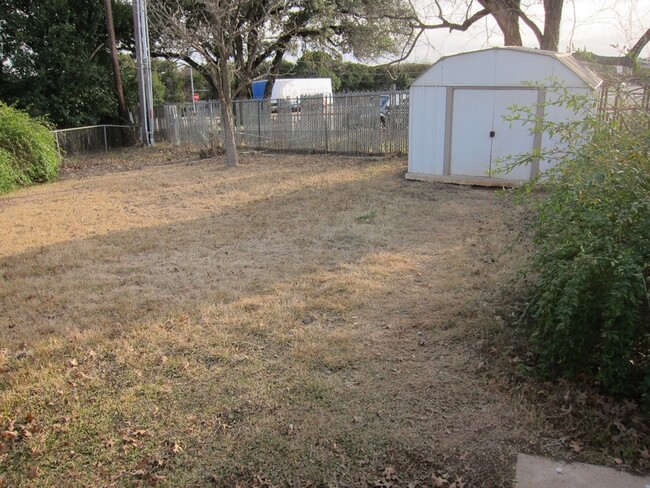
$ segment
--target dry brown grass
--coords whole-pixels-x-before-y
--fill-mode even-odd
[[[116,167],[143,167],[137,171],[109,172],[95,161],[74,160],[67,175],[85,175],[0,197],[0,432],[0,483],[9,486],[368,486],[431,486],[435,477],[469,481],[471,486],[511,486],[516,452],[553,436],[525,398],[508,393],[501,372],[492,370],[481,350],[494,345],[489,332],[503,322],[502,291],[521,263],[523,251],[500,255],[514,237],[523,212],[489,190],[405,182],[403,160],[247,154],[239,168],[227,170],[220,159],[157,167],[137,162],[143,153],[128,152]],[[171,159],[158,149],[162,161]]]

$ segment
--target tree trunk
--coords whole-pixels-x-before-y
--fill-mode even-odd
[[[219,97],[221,108],[221,112],[224,134],[224,144],[226,155],[226,163],[228,167],[236,167],[238,164],[238,157],[235,138],[235,126],[233,112],[232,90],[230,83],[230,71],[227,58],[221,57],[218,61],[218,73],[220,80],[221,89],[219,92]]]
[[[520,4],[520,0],[479,0],[480,5],[484,7],[492,15],[503,34],[505,46],[522,46],[522,41],[519,24],[519,16],[518,11]]]
[[[544,31],[540,48],[543,50],[558,51],[560,32],[560,25],[562,16],[563,4],[564,0],[544,0],[545,19],[544,22]]]
[[[118,55],[117,51],[112,9],[111,0],[104,0],[104,4],[106,16],[107,27],[114,79],[117,98],[119,115],[123,122],[128,122],[129,118],[124,95]]]
[[[273,86],[278,76],[280,68],[280,65],[283,59],[285,53],[284,50],[279,50],[275,55],[271,65],[267,78],[267,83],[265,87],[264,98],[270,98],[272,93]]]

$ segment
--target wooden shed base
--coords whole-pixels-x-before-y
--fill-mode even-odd
[[[508,188],[521,186],[526,181],[518,180],[509,180],[500,178],[488,177],[476,177],[452,175],[436,175],[407,172],[405,176],[407,180],[425,181],[429,182],[448,183],[452,184],[491,187]]]

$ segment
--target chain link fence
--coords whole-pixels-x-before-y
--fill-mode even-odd
[[[104,151],[106,152],[111,149],[131,146],[137,144],[138,138],[139,128],[134,126],[110,125],[98,125],[77,128],[56,130],[52,131],[55,137],[58,150],[60,154],[69,155],[84,153]]]
[[[233,102],[236,142],[242,148],[304,152],[335,153],[369,155],[396,154],[406,153],[408,149],[408,131],[409,95],[407,91],[396,92],[340,94],[330,96],[311,96],[298,99],[264,100],[240,100]],[[185,104],[166,105],[154,108],[155,139],[178,145],[189,145],[201,147],[223,146],[223,132],[219,101],[207,101]]]

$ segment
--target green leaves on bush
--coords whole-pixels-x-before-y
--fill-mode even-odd
[[[621,112],[609,122],[588,112],[588,100],[565,93],[555,97],[555,103],[570,107],[573,112],[587,115],[566,123],[545,123],[542,129],[554,135],[555,167],[529,188],[543,186],[547,191],[545,198],[534,201],[537,214],[533,224],[534,251],[529,268],[535,278],[527,311],[531,326],[531,337],[541,370],[549,376],[586,374],[597,379],[607,392],[637,396],[650,400],[650,116],[642,111]]]
[[[58,176],[58,169],[61,158],[57,151],[55,139],[46,123],[41,120],[32,118],[25,113],[0,102],[0,193],[9,191],[21,185],[50,181]]]

